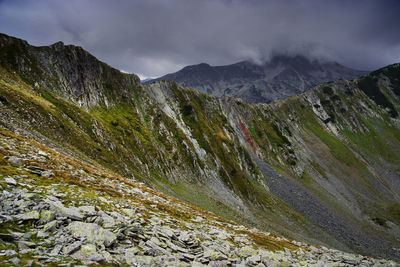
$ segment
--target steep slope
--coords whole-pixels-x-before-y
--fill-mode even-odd
[[[0,129],[0,186],[2,190],[0,197],[0,260],[2,264],[35,266],[40,265],[83,264],[87,265],[98,264],[118,266],[122,264],[134,266],[216,266],[238,264],[249,266],[261,265],[270,266],[301,264],[331,265],[339,263],[350,265],[365,264],[370,265],[395,266],[394,262],[345,253],[338,251],[294,241],[269,233],[265,233],[236,224],[140,185],[111,172],[78,162],[74,159],[57,153],[40,144]]]
[[[0,48],[0,125],[88,163],[112,170],[133,180],[140,181],[156,189],[232,220],[297,239],[369,255],[399,259],[400,220],[399,216],[400,134],[398,114],[399,110],[399,65],[389,66],[353,82],[343,81],[321,85],[300,95],[268,104],[250,104],[229,97],[219,98],[181,87],[174,83],[162,82],[140,85],[137,76],[122,74],[84,52],[81,48],[59,44],[48,47],[33,47],[16,38],[1,35]],[[78,98],[74,92],[75,84],[92,85],[82,86]],[[48,57],[59,63],[48,69]],[[75,65],[90,67],[76,70]],[[101,73],[101,76],[92,77],[91,73]]]
[[[316,60],[310,60],[302,56],[289,56],[277,55],[267,62],[261,65],[245,61],[230,65],[222,66],[211,66],[204,63],[196,65],[188,66],[177,72],[165,75],[155,80],[156,81],[164,80],[177,82],[183,86],[194,88],[202,92],[212,94],[216,96],[229,96],[241,98],[247,102],[254,103],[267,103],[303,92],[307,89],[324,82],[346,79],[350,80],[360,77],[368,72],[350,69],[334,62],[320,62]]]

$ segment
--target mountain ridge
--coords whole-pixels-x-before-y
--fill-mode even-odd
[[[368,73],[365,71],[359,71],[348,68],[334,62],[311,60],[303,56],[296,56],[276,55],[268,61],[262,64],[258,64],[247,61],[238,62],[230,65],[218,66],[211,66],[207,63],[203,63],[187,66],[180,70],[174,73],[168,74],[154,80],[165,80],[174,81],[188,87],[194,88],[200,91],[218,96],[222,96],[226,95],[241,98],[250,103],[267,103],[293,95],[300,93],[323,82],[333,81],[339,79],[354,79]]]
[[[399,141],[398,112],[400,107],[398,93],[399,65],[388,66],[355,81],[343,81],[322,84],[301,94],[267,104],[250,104],[239,99],[206,95],[170,82],[157,82],[141,85],[137,78],[125,78],[108,88],[102,79],[91,87],[96,89],[78,99],[72,87],[76,78],[79,84],[90,84],[91,76],[63,75],[71,63],[55,64],[51,70],[46,68],[47,60],[37,60],[38,72],[27,71],[22,61],[40,59],[40,50],[28,47],[31,54],[11,53],[13,65],[3,60],[8,49],[2,40],[0,44],[1,67],[0,72],[0,125],[14,132],[18,132],[51,145],[80,159],[111,170],[229,219],[284,235],[295,239],[380,257],[399,258],[396,239],[400,234],[397,214],[400,207],[396,197],[399,193]],[[113,81],[122,75],[104,66],[102,71],[111,71],[98,78]],[[69,58],[77,59],[76,52],[67,48],[65,53],[57,56],[60,63]],[[97,62],[90,64],[83,62],[82,66],[103,65]],[[54,71],[59,75],[54,82]],[[90,67],[85,72],[93,73]]]

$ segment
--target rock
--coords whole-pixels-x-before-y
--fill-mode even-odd
[[[128,249],[127,249],[124,254],[124,261],[128,264],[133,264],[134,261],[136,256],[135,256],[140,250],[136,247],[132,247]]]
[[[126,261],[127,264],[135,266],[152,266],[153,264],[153,257],[149,256],[134,256],[130,262]],[[125,260],[127,260],[126,258]]]
[[[343,258],[342,261],[342,263],[353,265],[359,265],[360,261],[359,259],[353,258]]]
[[[208,259],[212,261],[228,260],[227,256],[217,251],[209,249],[206,249],[204,252],[203,257]]]
[[[23,163],[21,158],[18,158],[14,156],[11,156],[8,160],[10,163],[21,166]]]
[[[102,202],[106,203],[110,203],[109,202],[106,198],[102,197],[97,198]]]
[[[30,250],[28,249],[33,248],[37,245],[35,243],[26,241],[19,241],[17,242],[18,246],[19,250],[20,250],[19,252],[21,253],[21,250]]]
[[[43,231],[39,230],[37,234],[37,237],[40,238],[45,238],[49,236],[49,233],[47,233]]]
[[[53,176],[53,172],[48,170],[47,171],[43,171],[41,172],[41,176],[45,178],[49,178],[49,177]]]
[[[78,210],[83,213],[91,216],[96,214],[96,211],[94,206],[82,206],[78,207]]]
[[[117,212],[114,211],[109,214],[117,221],[121,222],[125,221],[126,218]]]
[[[105,228],[112,228],[115,224],[116,223],[113,217],[110,216],[103,211],[100,211],[99,214],[102,218],[103,222],[102,226]]]
[[[63,252],[64,254],[69,255],[75,252],[81,248],[82,244],[82,242],[80,241],[75,241],[75,242],[65,247],[64,246]]]
[[[12,256],[17,254],[18,253],[14,250],[1,250],[0,252],[0,256]]]
[[[90,261],[101,262],[106,261],[112,259],[111,255],[107,252],[106,251],[98,252],[97,253],[96,246],[92,244],[86,244],[81,247],[81,249],[76,252],[72,255],[72,258],[85,261],[89,260]]]
[[[246,261],[246,265],[257,265],[260,261],[261,263],[261,257],[259,255],[256,255],[248,257]]]
[[[26,200],[33,200],[39,197],[35,194],[31,193],[23,193],[22,195],[21,193],[21,198],[25,199]]]
[[[174,238],[175,236],[174,232],[168,227],[165,226],[160,229],[161,234],[165,236],[166,237],[170,238]]]
[[[199,223],[203,221],[204,219],[202,217],[198,216],[195,216],[197,217],[191,220],[194,222]]]
[[[182,231],[179,237],[177,238],[182,242],[188,242],[191,238],[190,234],[186,231]]]
[[[50,222],[45,225],[44,224],[43,231],[48,232],[52,232],[57,228],[58,222],[59,221],[54,220]]]
[[[59,211],[62,213],[62,216],[66,216],[66,217],[71,219],[74,220],[83,220],[84,217],[76,207],[68,207],[70,208],[65,208]]]
[[[136,214],[134,209],[129,209],[125,208],[121,210],[127,215],[131,217],[134,217],[135,215]]]
[[[27,166],[27,169],[34,171],[42,172],[46,170],[42,168],[37,166]]]
[[[33,260],[29,260],[25,262],[27,263],[23,266],[26,267],[30,267],[34,266],[34,261]]]
[[[153,236],[149,241],[160,247],[165,248],[168,246],[163,242],[162,242],[157,238]]]
[[[20,264],[21,260],[19,258],[15,257],[14,257],[9,260],[14,266],[18,266]]]
[[[14,178],[8,177],[4,179],[5,182],[10,185],[16,186],[17,184],[16,180]]]
[[[39,220],[40,216],[39,212],[35,210],[35,211],[28,212],[23,214],[18,215],[15,217],[19,220]]]
[[[45,152],[41,150],[39,150],[38,153],[38,155],[46,157],[48,157],[48,154]]]
[[[115,234],[103,228],[96,224],[92,223],[76,222],[72,222],[67,226],[68,231],[76,238],[85,238],[89,243],[93,243],[99,245],[104,245],[107,247],[112,245],[117,239]]]
[[[3,190],[2,194],[3,198],[8,199],[6,198],[11,198],[15,195],[14,194],[5,190]]]
[[[188,253],[184,253],[186,254],[183,254],[183,258],[184,257],[190,261],[193,261],[196,257],[193,255]]]
[[[51,250],[50,255],[59,255],[60,252],[63,247],[63,245],[59,244],[57,245]]]
[[[180,250],[184,248],[179,247],[170,241],[168,239],[166,242],[167,246],[173,250],[175,252],[180,251],[182,251]],[[187,251],[185,248],[185,252]]]
[[[33,235],[30,232],[27,233],[14,232],[14,231],[9,230],[9,233],[16,239],[26,238],[28,239]],[[29,233],[28,237],[27,235]]]
[[[239,249],[239,256],[246,258],[249,257],[256,255],[258,253],[250,246],[246,246]]]
[[[44,200],[46,201],[45,202],[49,204],[52,211],[56,212],[59,216],[64,216],[73,220],[79,220],[79,221],[83,220],[84,217],[77,207],[66,207],[59,201],[58,200],[54,201],[49,198],[48,198]]]
[[[50,210],[42,210],[40,216],[40,220],[43,222],[49,222],[55,219],[55,212]]]

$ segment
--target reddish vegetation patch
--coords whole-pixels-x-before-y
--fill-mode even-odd
[[[246,141],[254,153],[256,153],[255,146],[254,142],[249,133],[246,127],[243,122],[239,119],[239,125],[240,129],[244,135]]]

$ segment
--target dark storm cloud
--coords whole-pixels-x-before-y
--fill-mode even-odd
[[[82,46],[99,58],[117,68],[147,76],[157,76],[174,71],[185,65],[206,62],[212,64],[229,64],[241,60],[250,59],[259,62],[266,60],[274,53],[303,54],[313,57],[335,60],[348,66],[360,69],[372,69],[400,61],[400,1],[379,0],[373,1],[354,0],[350,1],[294,0],[259,1],[253,0],[148,0],[144,1],[124,0],[108,1],[104,0],[70,0],[66,1],[44,0],[31,1],[27,0],[0,1],[0,32],[16,36],[27,40],[34,45],[46,45],[60,40]]]

